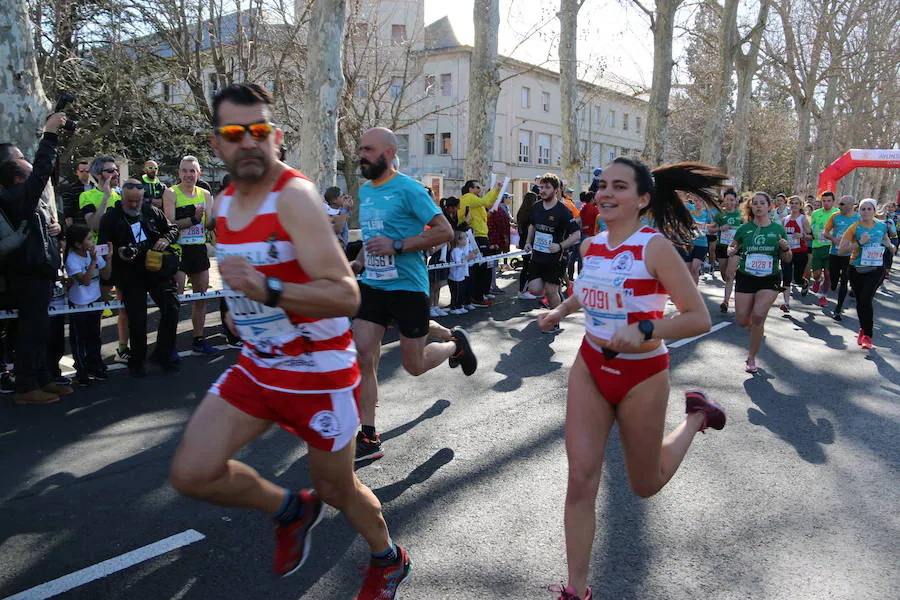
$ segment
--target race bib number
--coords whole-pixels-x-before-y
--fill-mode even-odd
[[[745,262],[745,269],[748,274],[760,277],[768,276],[773,274],[774,260],[772,256],[764,254],[753,253],[747,255]]]
[[[586,273],[577,280],[575,291],[584,310],[588,321],[589,330],[593,335],[607,340],[611,339],[616,331],[627,324],[627,311],[625,305],[625,299],[624,278],[620,276],[611,276],[591,275]]]
[[[177,243],[181,245],[201,244],[205,244],[206,238],[204,223],[199,223],[181,230]]]
[[[801,235],[798,233],[791,233],[788,238],[789,244],[790,249],[797,249],[801,247]]]
[[[395,256],[391,255],[385,256],[376,256],[365,253],[366,278],[375,281],[383,281],[397,279],[399,276],[395,261]]]
[[[552,234],[544,232],[535,232],[533,247],[535,251],[549,254],[550,252],[549,248],[551,243],[553,243],[553,238]]]
[[[829,241],[825,238],[825,231],[826,230],[822,229],[818,231],[817,236],[817,240],[820,242],[825,242]]]
[[[240,337],[258,347],[279,345],[281,337],[293,334],[295,327],[291,322],[283,309],[276,307],[269,307],[244,297],[225,297],[235,325],[238,330]]]
[[[860,265],[866,267],[879,267],[883,265],[883,255],[885,248],[881,245],[869,245],[860,248]]]
[[[735,233],[734,229],[729,228],[729,229],[720,232],[720,243],[728,245],[734,240]]]

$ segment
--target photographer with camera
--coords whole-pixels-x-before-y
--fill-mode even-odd
[[[58,141],[58,131],[66,121],[65,113],[54,113],[47,119],[33,165],[21,158],[10,158],[0,163],[0,206],[10,223],[26,222],[25,237],[20,244],[5,257],[4,272],[18,313],[18,330],[24,334],[19,335],[16,344],[16,394],[14,400],[17,404],[45,404],[59,401],[59,396],[73,391],[70,386],[52,383],[48,360],[48,347],[50,343],[50,320],[48,309],[61,260],[58,238],[60,228],[51,209],[41,198],[54,166]]]
[[[100,221],[99,242],[113,244],[112,268],[117,287],[121,290],[126,313],[128,318],[131,349],[128,365],[131,376],[143,378],[146,374],[144,365],[147,355],[147,310],[146,297],[148,292],[159,309],[160,315],[156,349],[150,359],[167,371],[178,371],[178,361],[173,357],[180,304],[175,292],[176,287],[174,277],[178,267],[178,256],[168,247],[178,239],[179,228],[167,220],[163,211],[144,201],[144,183],[136,179],[127,179],[123,186],[121,204],[108,209]]]

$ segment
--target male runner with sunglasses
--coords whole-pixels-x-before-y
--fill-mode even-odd
[[[232,322],[245,342],[240,359],[215,382],[190,421],[173,461],[170,479],[178,492],[219,505],[252,508],[271,514],[276,525],[275,573],[284,577],[298,569],[309,555],[309,531],[322,519],[326,503],[340,510],[371,547],[372,559],[358,600],[391,600],[412,568],[407,552],[392,542],[377,498],[354,475],[354,436],[358,421],[359,370],[349,320],[359,305],[359,288],[329,224],[315,186],[306,177],[276,159],[283,134],[271,124],[273,101],[266,89],[256,84],[229,84],[213,100],[213,120],[216,131],[210,141],[217,156],[226,164],[233,182],[220,197],[216,213],[217,250],[220,272],[227,287],[244,295],[228,298]],[[307,441],[308,465],[314,490],[288,490],[260,476],[254,469],[232,458],[242,447],[265,433],[275,423]]]
[[[212,207],[212,197],[210,192],[197,186],[201,171],[198,159],[193,156],[184,156],[179,165],[180,183],[163,191],[163,209],[167,218],[178,226],[180,235],[177,243],[181,250],[181,260],[176,277],[178,293],[183,293],[187,279],[191,282],[192,292],[200,293],[206,292],[209,286],[209,276],[210,262],[208,256],[206,242],[206,223],[207,207]],[[205,341],[204,332],[207,308],[205,300],[192,302],[192,319],[193,331],[192,352],[196,355],[215,355],[219,352]]]

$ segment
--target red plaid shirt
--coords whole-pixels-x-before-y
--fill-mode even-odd
[[[489,245],[496,246],[504,253],[509,252],[510,248],[510,225],[512,221],[506,209],[501,205],[497,210],[490,212],[487,220]]]

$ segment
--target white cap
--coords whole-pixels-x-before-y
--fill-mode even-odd
[[[862,200],[861,200],[859,204],[859,209],[861,209],[862,208],[864,204],[871,204],[873,210],[877,211],[877,202],[875,199],[871,198],[867,198]]]

